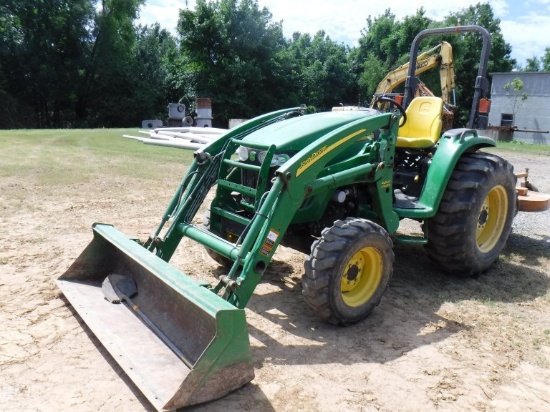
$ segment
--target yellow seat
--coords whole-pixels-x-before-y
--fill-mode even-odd
[[[423,96],[414,98],[406,109],[407,119],[406,123],[399,129],[397,141],[397,147],[423,149],[431,147],[437,142],[441,134],[442,124],[441,116],[443,104],[442,99],[438,97]]]

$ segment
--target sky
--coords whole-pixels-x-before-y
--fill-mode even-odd
[[[313,34],[322,29],[334,41],[344,43],[352,47],[357,45],[368,16],[376,17],[382,15],[388,7],[398,19],[415,14],[420,7],[424,8],[426,17],[436,20],[441,20],[452,12],[456,12],[483,1],[458,0],[394,0],[390,2],[366,0],[258,0],[259,7],[267,7],[272,14],[272,21],[277,22],[281,21],[285,37],[290,38],[295,31]],[[500,19],[500,25],[505,41],[512,46],[512,56],[520,65],[525,66],[527,58],[537,57],[541,58],[545,52],[545,48],[550,46],[550,0],[489,0],[495,17]],[[146,0],[146,4],[142,7],[138,22],[145,25],[157,22],[164,28],[174,33],[178,18],[180,8],[194,8],[196,0]]]

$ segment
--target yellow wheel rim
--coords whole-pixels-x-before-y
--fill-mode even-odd
[[[508,206],[508,199],[506,191],[503,186],[499,185],[493,188],[488,194],[484,201],[479,214],[476,233],[477,243],[479,250],[484,253],[491,251],[495,246],[499,240],[503,231],[507,216]]]
[[[362,305],[369,301],[377,289],[381,281],[383,269],[382,256],[376,248],[370,247],[362,249],[354,254],[344,269],[341,280],[341,291],[343,300],[348,306],[357,307]]]

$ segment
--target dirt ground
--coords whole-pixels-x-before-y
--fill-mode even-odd
[[[250,384],[222,399],[189,409],[193,411],[397,411],[467,410],[484,411],[550,411],[550,212],[535,214],[519,213],[514,224],[514,231],[499,262],[490,272],[476,278],[462,279],[447,275],[429,261],[421,246],[395,245],[396,263],[389,289],[380,306],[364,321],[348,328],[334,327],[317,320],[303,301],[300,284],[304,255],[281,247],[246,310],[256,376]],[[0,180],[0,382],[0,411],[152,411],[152,407],[72,310],[54,283],[92,239],[91,224],[96,221],[112,223],[125,234],[145,238],[156,226],[183,170],[170,170],[165,180],[156,184],[138,178],[119,176],[99,176],[87,182],[69,183],[54,189],[41,185],[39,180],[10,176]],[[532,180],[541,191],[550,192],[550,159],[546,156],[505,154],[519,172],[529,166]],[[172,263],[192,276],[207,277],[218,268],[199,246],[185,246],[185,255],[179,253]]]

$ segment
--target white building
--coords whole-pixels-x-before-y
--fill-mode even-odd
[[[488,119],[489,129],[502,127],[507,128],[514,127],[520,130],[529,130],[524,132],[518,131],[513,131],[513,139],[525,142],[543,144],[550,144],[550,97],[550,72],[509,72],[507,73],[491,73],[492,78],[491,91],[491,106]],[[516,77],[524,83],[522,89],[517,92],[511,86],[507,91],[505,85],[512,82]],[[528,98],[522,102],[521,97],[525,93]]]

